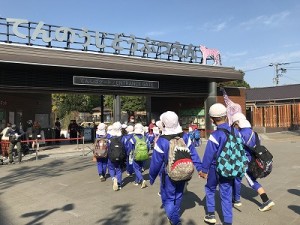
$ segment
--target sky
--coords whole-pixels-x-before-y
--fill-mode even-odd
[[[108,1],[102,0],[72,0],[54,0],[48,1],[38,0],[0,0],[0,17],[26,19],[33,22],[43,21],[48,24],[77,28],[84,28],[111,33],[123,33],[127,35],[133,34],[137,37],[143,38],[148,37],[155,40],[171,42],[177,41],[183,44],[204,45],[210,48],[218,49],[221,54],[222,66],[234,68],[245,72],[245,81],[249,83],[251,87],[264,87],[275,86],[273,79],[275,75],[275,67],[270,65],[286,63],[277,68],[287,69],[279,78],[279,85],[300,84],[300,0],[221,0],[212,1],[190,0],[112,0]]]

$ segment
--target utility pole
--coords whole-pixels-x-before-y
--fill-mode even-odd
[[[286,69],[278,66],[290,64],[288,63],[272,63],[268,66],[273,66],[275,69],[275,77],[273,79],[273,84],[274,82],[277,87],[279,83],[279,77],[280,77],[284,74],[282,73],[286,73]]]

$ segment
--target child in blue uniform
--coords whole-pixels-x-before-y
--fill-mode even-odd
[[[108,157],[108,164],[109,172],[113,182],[113,190],[116,191],[121,190],[122,180],[122,170],[121,165],[122,167],[122,162],[111,162],[111,161]],[[110,152],[110,146],[112,138],[117,137],[121,137],[122,135],[122,126],[120,122],[115,122],[112,126],[111,136],[108,141],[108,147]],[[124,147],[124,155],[125,153],[125,140],[124,135],[121,139],[121,141]]]
[[[138,123],[134,125],[134,133],[130,140],[127,142],[127,146],[126,146],[128,154],[132,154],[135,148],[136,140],[136,138],[143,139],[147,140],[146,139],[143,134],[144,134],[143,128],[142,124]],[[142,173],[142,171],[144,164],[145,161],[139,161],[133,160],[132,163],[135,175],[135,178],[134,185],[138,186],[140,184],[142,189],[147,187],[146,180],[144,180]],[[148,151],[149,149],[149,145],[147,145],[148,147]]]
[[[266,211],[270,210],[275,204],[268,196],[263,188],[251,174],[249,171],[247,171],[245,177],[250,187],[258,193],[261,198],[263,203],[261,205],[258,210],[263,212]],[[250,147],[254,147],[256,144],[256,138],[252,129],[251,130],[251,125],[249,121],[245,119],[241,118],[237,118],[239,119],[232,120],[234,121],[233,126],[234,126],[239,129],[244,144]],[[242,179],[240,178],[236,178],[234,183],[233,194],[234,205],[237,206],[241,206],[240,196],[241,184]],[[247,157],[249,162],[251,161],[251,150],[247,147],[245,147]]]
[[[107,160],[108,161],[107,157],[103,158],[97,158],[97,168],[100,179],[102,182],[106,180]],[[106,125],[104,123],[100,123],[97,128],[96,133],[96,139],[99,138],[105,138],[106,140],[106,130],[105,132]]]
[[[207,179],[207,182],[205,186],[206,200],[206,205],[207,215],[204,217],[204,221],[210,223],[216,223],[215,212],[215,194],[217,186],[219,185],[219,190],[220,194],[223,218],[224,221],[223,225],[231,225],[233,220],[232,205],[232,190],[233,180],[218,175],[216,171],[216,159],[222,150],[223,147],[227,140],[226,134],[222,131],[218,129],[212,133],[209,138],[207,144],[203,158],[202,165],[202,170],[200,173],[200,177]],[[230,132],[231,128],[227,122],[227,112],[226,108],[223,104],[217,103],[211,106],[209,110],[209,115],[214,124],[219,128],[226,129]],[[238,133],[236,130],[236,136]]]
[[[169,143],[167,139],[162,136],[160,136],[155,144],[153,153],[150,165],[149,173],[150,177],[150,184],[152,185],[159,174],[160,178],[160,193],[163,206],[169,221],[171,225],[181,225],[180,214],[180,209],[183,195],[184,187],[186,182],[184,181],[173,182],[168,175],[166,171],[166,165],[168,161]],[[178,121],[178,116],[173,112],[169,111],[164,113],[160,116],[160,120],[163,126],[163,131],[164,135],[175,135],[182,136],[187,146],[191,152],[191,157],[194,164],[198,172],[201,171],[201,161],[199,156],[195,149],[194,145],[191,144],[191,140],[187,134],[183,133],[182,129]]]
[[[128,125],[130,126],[127,126],[126,131],[127,134],[123,137],[125,137],[125,141],[126,145],[125,144],[126,152],[126,168],[127,176],[132,177],[132,175],[134,171],[133,172],[133,167],[132,163],[129,159],[129,157],[130,151],[127,151],[128,147],[127,146],[130,139],[132,138],[133,134],[134,127],[132,125]]]

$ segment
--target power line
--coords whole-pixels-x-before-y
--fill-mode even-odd
[[[243,71],[245,72],[249,72],[261,69],[269,67],[270,66],[265,66],[263,67],[256,68],[247,70]]]
[[[281,75],[284,77],[289,79],[300,83],[300,81],[289,77],[285,75]]]

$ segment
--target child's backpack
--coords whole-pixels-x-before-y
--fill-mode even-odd
[[[183,181],[187,181],[191,179],[194,171],[194,166],[191,157],[190,149],[187,146],[183,138],[177,135],[164,135],[160,137],[162,137],[168,140],[169,141],[169,145],[168,160],[166,163],[166,169],[167,173],[171,180],[176,181],[174,182]]]
[[[108,158],[109,158],[111,162],[115,163],[116,162],[120,162],[120,163],[124,161],[126,156],[125,151],[124,144],[123,146],[122,140],[122,136],[118,137],[112,137],[110,140],[110,142],[108,154]]]
[[[231,179],[238,177],[242,178],[244,176],[247,169],[248,160],[247,159],[243,143],[241,138],[236,136],[234,132],[234,128],[232,126],[231,128],[231,132],[225,129],[219,128],[217,129],[223,131],[226,135],[227,139],[224,146],[223,147],[220,154],[217,158],[216,165],[217,172],[220,176],[228,178],[233,178]]]
[[[95,141],[94,145],[94,149],[93,152],[95,157],[98,158],[105,158],[107,157],[108,149],[108,140],[105,138],[97,138]]]
[[[135,161],[143,161],[148,159],[149,158],[148,149],[145,137],[139,138],[138,136],[134,135],[133,138],[134,138],[136,142],[135,143],[135,148],[133,152],[133,156]]]
[[[199,140],[200,138],[200,133],[198,129],[195,129],[194,132],[194,136],[195,140]]]
[[[273,160],[273,156],[265,146],[261,145],[258,136],[259,135],[255,132],[254,131],[256,141],[256,145],[254,147],[250,147],[246,145],[251,151],[251,156],[252,156],[251,160],[248,165],[248,170],[251,175],[255,178],[263,178],[269,175],[272,171]]]

